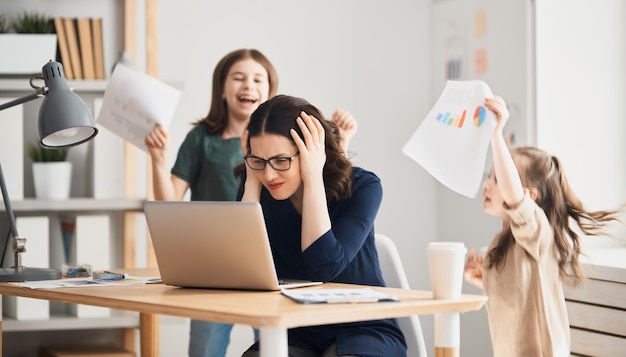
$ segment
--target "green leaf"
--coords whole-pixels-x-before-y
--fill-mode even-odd
[[[52,149],[46,148],[38,144],[28,144],[26,149],[30,158],[32,162],[58,162],[66,160],[67,156],[68,149],[65,148],[61,149]]]
[[[13,20],[13,30],[17,33],[40,34],[50,34],[54,33],[54,27],[53,22],[51,17],[34,11],[30,12],[25,10],[23,13]]]
[[[6,33],[10,32],[11,26],[10,22],[6,15],[2,13],[0,13],[0,33]]]

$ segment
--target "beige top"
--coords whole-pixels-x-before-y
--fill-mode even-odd
[[[533,356],[569,356],[570,345],[569,322],[561,282],[559,277],[558,256],[551,227],[544,212],[529,196],[527,192],[521,204],[515,209],[509,210],[512,232],[516,242],[507,253],[505,266],[500,272],[497,268],[487,269],[486,262],[483,271],[483,286],[485,295],[489,298],[486,305],[494,355],[498,357]],[[490,250],[498,243],[498,238],[491,243]]]

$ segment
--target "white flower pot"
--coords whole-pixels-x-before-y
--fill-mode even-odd
[[[0,74],[25,75],[30,75],[36,73],[41,73],[42,67],[51,60],[56,60],[57,38],[55,34],[0,34],[0,47],[2,54],[0,57]]]
[[[72,163],[68,161],[62,162],[37,162],[33,163],[33,178],[36,198],[40,199],[61,200],[68,199],[70,195],[72,166]]]

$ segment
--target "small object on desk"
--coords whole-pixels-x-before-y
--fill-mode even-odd
[[[140,277],[138,278],[144,280],[146,284],[155,284],[162,283],[162,281],[161,277],[150,277],[146,278]]]
[[[400,301],[397,297],[378,292],[370,288],[360,288],[358,289],[306,289],[290,290],[282,289],[281,293],[297,302],[304,304],[335,303],[356,303],[379,302],[396,302]]]
[[[104,271],[102,272],[93,272],[93,278],[94,280],[107,281],[117,281],[125,279],[127,276],[127,274],[110,272],[108,271]]]
[[[91,277],[92,273],[92,266],[89,264],[67,263],[62,263],[62,277],[67,278],[83,278],[87,277],[87,278]]]

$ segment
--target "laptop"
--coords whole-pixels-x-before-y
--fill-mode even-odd
[[[321,282],[288,280],[282,281],[277,277],[262,210],[261,204],[253,202],[181,201],[145,201],[144,211],[154,248],[156,259],[163,283],[179,287],[260,290],[277,290],[322,284]]]

